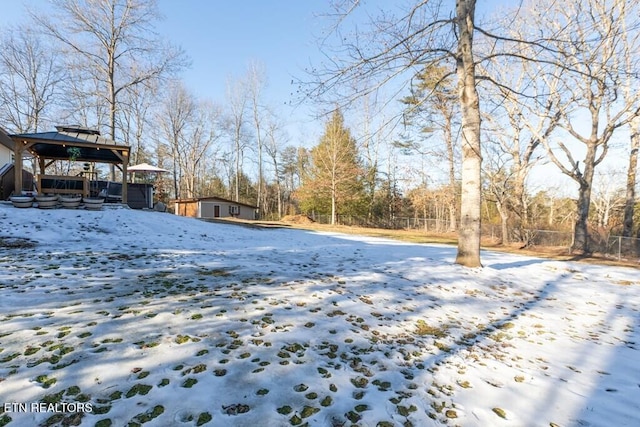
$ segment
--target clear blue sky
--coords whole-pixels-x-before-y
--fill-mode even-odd
[[[263,64],[267,75],[266,102],[279,110],[284,120],[293,121],[289,126],[291,137],[299,139],[301,135],[311,135],[312,141],[291,141],[292,143],[315,144],[318,137],[319,129],[305,109],[291,107],[292,95],[298,88],[291,83],[294,76],[301,77],[304,69],[318,54],[315,38],[322,32],[322,19],[317,18],[319,13],[325,12],[328,2],[324,1],[290,0],[267,1],[263,0],[229,1],[193,0],[185,1],[159,0],[159,6],[165,18],[159,29],[168,39],[184,48],[192,60],[192,67],[184,72],[184,80],[189,88],[200,96],[223,103],[228,79],[239,78],[245,73],[250,62],[255,61]]]
[[[329,23],[321,16],[329,11],[329,0],[157,0],[159,9],[165,20],[158,23],[158,32],[169,41],[182,47],[191,59],[193,65],[183,73],[183,79],[188,88],[199,97],[223,104],[228,80],[241,77],[245,73],[250,62],[255,61],[263,64],[267,75],[266,102],[279,109],[280,114],[288,120],[294,119],[294,124],[289,126],[292,134],[307,135],[314,141],[290,141],[295,144],[316,144],[322,124],[312,123],[311,111],[304,107],[294,110],[289,106],[297,87],[291,84],[293,77],[305,78],[303,69],[312,63],[316,65],[322,60],[316,41]],[[37,10],[46,10],[50,7],[47,0],[1,0],[0,28],[10,22],[18,23],[27,19],[25,7]],[[388,5],[391,0],[364,0],[366,4],[374,7]],[[485,8],[493,6],[503,0],[486,0],[481,2]]]
[[[192,60],[192,67],[183,73],[183,79],[188,88],[199,97],[223,104],[228,79],[242,77],[251,61],[258,61],[264,65],[268,81],[266,103],[279,109],[280,116],[286,121],[292,144],[301,144],[309,147],[316,144],[322,130],[322,123],[314,122],[309,110],[305,107],[294,110],[288,104],[297,88],[291,84],[293,76],[304,77],[303,69],[311,63],[317,64],[322,58],[318,51],[316,39],[326,29],[327,21],[320,16],[328,11],[329,0],[158,0],[159,9],[164,16],[157,29],[162,36],[183,48]],[[9,23],[19,23],[26,19],[25,6],[45,11],[49,6],[47,0],[1,0],[0,29]],[[495,8],[509,3],[502,0],[480,0],[478,6],[480,16]],[[392,0],[368,0],[366,4],[383,6],[391,4]]]
[[[268,74],[273,96],[280,102],[289,101],[289,95],[294,89],[290,83],[293,75],[299,75],[311,56],[317,55],[312,32],[320,33],[318,20],[313,17],[318,5],[322,6],[323,2],[292,0],[269,1],[255,0],[241,2],[231,1],[191,0],[187,1],[159,0],[159,6],[165,18],[159,30],[169,39],[184,48],[193,60],[192,68],[185,73],[185,80],[192,84],[194,88],[206,95],[224,95],[225,80],[230,76],[238,76],[245,72],[248,64],[251,60],[262,62]]]
[[[298,117],[293,133],[307,133],[305,127],[316,127],[307,122],[307,114],[286,105],[291,102],[296,86],[291,84],[292,77],[304,75],[302,70],[319,54],[315,41],[324,25],[319,15],[327,11],[328,1],[286,0],[269,1],[261,0],[228,1],[224,0],[158,0],[158,6],[165,19],[158,23],[157,31],[171,43],[181,46],[192,60],[192,66],[183,72],[183,79],[188,88],[201,98],[223,104],[228,79],[242,77],[251,61],[263,63],[267,76],[266,102],[280,109],[280,113],[287,118]],[[50,7],[47,0],[2,0],[0,19],[0,29],[10,23],[18,24],[27,20],[26,7],[37,10],[46,10]]]

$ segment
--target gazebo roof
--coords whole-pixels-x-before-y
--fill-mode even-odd
[[[27,146],[27,150],[38,157],[54,160],[66,160],[72,157],[68,149],[73,147],[80,150],[74,160],[89,162],[123,164],[123,158],[128,158],[130,146],[123,144],[119,144],[112,140],[102,137],[97,130],[71,126],[56,126],[57,131],[33,133],[14,134],[9,135],[15,143],[23,143]]]
[[[112,140],[101,137],[99,131],[77,126],[57,126],[55,132],[26,133],[9,135],[14,144],[15,162],[14,172],[15,194],[19,194],[23,191],[22,184],[23,155],[28,152],[38,158],[40,173],[40,177],[46,176],[44,172],[48,165],[47,160],[51,163],[56,160],[73,160],[83,162],[89,162],[106,163],[116,165],[122,165],[122,202],[127,203],[127,169],[129,160],[130,146],[123,144],[119,144]]]

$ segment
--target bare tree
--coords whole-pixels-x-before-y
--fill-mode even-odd
[[[637,183],[638,153],[640,149],[640,117],[635,117],[630,123],[630,146],[629,161],[627,171],[627,178],[625,202],[624,212],[623,229],[622,235],[626,237],[631,237],[633,230],[634,218],[634,210],[636,198],[635,189]],[[638,236],[640,239],[640,226],[638,229]]]
[[[186,154],[183,148],[183,144],[187,137],[188,127],[192,118],[196,111],[196,104],[191,93],[190,94],[182,84],[176,83],[169,88],[166,99],[163,100],[156,117],[160,133],[161,145],[167,145],[166,153],[170,153],[172,161],[174,196],[177,199],[183,196],[180,191],[180,184],[182,180],[184,172],[182,168],[186,161],[182,158]]]
[[[557,127],[560,116],[553,98],[540,97],[541,85],[536,80],[536,74],[540,69],[535,63],[512,58],[507,67],[504,60],[495,64],[485,73],[499,76],[499,80],[509,86],[492,85],[487,88],[487,103],[489,112],[484,116],[490,143],[488,149],[490,167],[487,174],[500,180],[503,184],[496,182],[488,184],[493,190],[508,189],[501,207],[505,208],[511,213],[516,235],[524,244],[528,244],[528,233],[524,231],[530,226],[530,196],[527,186],[527,179],[532,169],[544,155],[540,151],[542,140],[547,140]],[[503,235],[506,227],[504,214],[500,212],[503,222]],[[498,198],[494,191],[494,198]]]
[[[600,228],[612,228],[620,225],[620,222],[615,220],[616,212],[620,213],[623,209],[625,200],[624,195],[624,187],[621,185],[623,181],[622,174],[614,170],[611,170],[601,173],[596,172],[594,179],[592,204],[595,209],[595,223]]]
[[[511,167],[509,156],[503,153],[499,144],[491,144],[490,147],[496,151],[485,157],[484,166],[483,170],[486,183],[485,184],[484,196],[487,201],[494,202],[501,222],[501,244],[506,245],[510,242],[509,233],[509,223],[510,215],[513,211],[512,206],[514,201],[513,197],[514,191],[514,171]],[[486,143],[484,153],[489,151]]]
[[[131,161],[136,164],[144,161],[148,161],[151,155],[151,147],[147,146],[149,140],[149,136],[147,131],[151,120],[152,108],[157,100],[157,86],[153,84],[131,86],[123,94],[120,111],[118,117],[118,126],[123,137],[132,148],[132,152],[130,156]]]
[[[0,41],[0,119],[14,131],[23,133],[28,132],[37,132],[40,128],[43,120],[54,105],[55,97],[62,81],[65,77],[64,70],[56,59],[57,53],[44,40],[32,31],[21,26],[20,28],[7,28]]]
[[[85,74],[100,84],[97,93],[88,94],[98,98],[106,99],[109,109],[108,117],[109,135],[115,141],[117,128],[117,115],[120,108],[119,95],[126,89],[170,74],[179,70],[187,64],[183,51],[162,42],[154,31],[154,24],[159,18],[155,0],[111,0],[95,1],[67,0],[51,0],[56,12],[51,17],[41,14],[31,13],[32,18],[46,33],[62,44],[71,58],[81,56]]]
[[[421,133],[431,137],[434,132],[438,132],[444,144],[445,153],[437,155],[446,159],[449,190],[449,198],[447,202],[449,213],[449,231],[457,231],[457,181],[456,177],[457,159],[456,155],[457,147],[455,124],[458,112],[457,106],[458,102],[454,84],[451,80],[451,76],[447,76],[447,70],[437,66],[429,66],[420,72],[415,78],[416,82],[411,86],[411,95],[402,101],[408,105],[407,115],[411,117],[415,116],[419,117],[416,123]]]
[[[283,216],[283,174],[281,162],[281,153],[283,145],[287,142],[288,137],[284,133],[282,125],[272,116],[266,124],[266,128],[265,132],[266,136],[265,147],[264,145],[265,151],[271,160],[273,168],[273,177],[276,189],[277,205],[277,210],[278,220]]]
[[[637,89],[640,85],[640,77],[637,72],[640,67],[640,55],[638,55],[638,46],[640,46],[640,30],[637,26],[632,27],[624,19],[621,23],[624,31],[623,46],[623,63],[625,76],[622,80],[622,88],[624,99],[633,102],[640,103],[640,97]],[[629,160],[627,170],[627,177],[622,236],[631,237],[634,223],[634,210],[636,199],[636,194],[635,190],[637,183],[638,155],[640,150],[640,114],[632,118],[629,123],[630,143]],[[640,12],[640,7],[637,3],[629,6],[628,16],[638,16]],[[640,226],[637,233],[640,238]]]
[[[94,95],[100,93],[102,89],[102,83],[97,79],[86,74],[84,70],[84,65],[80,58],[72,58],[68,57],[66,63],[69,76],[62,84],[62,89],[64,96],[60,99],[62,119],[69,123],[75,123],[88,128],[103,129],[108,124],[108,113],[109,109],[105,99]]]
[[[295,194],[302,183],[302,178],[304,171],[308,169],[310,161],[310,151],[303,147],[297,147],[289,145],[281,149],[280,162],[280,172],[282,175],[283,197],[283,213],[290,213],[296,208],[294,197]]]
[[[473,44],[475,4],[475,0],[458,0],[456,4],[456,25],[458,32],[458,49],[456,57],[458,81],[458,90],[461,113],[462,125],[461,216],[458,246],[457,263],[470,267],[480,266],[481,202],[481,137],[480,133],[481,125],[481,120],[479,100],[476,84],[476,60],[473,53]]]
[[[417,1],[401,12],[400,16],[384,15],[372,21],[367,34],[357,33],[348,38],[339,33],[341,44],[338,48],[347,58],[341,58],[328,53],[330,64],[322,69],[315,69],[312,74],[316,78],[308,96],[322,97],[339,86],[341,90],[343,105],[348,104],[358,96],[374,92],[383,85],[390,83],[399,83],[399,92],[408,81],[406,74],[415,75],[415,67],[422,68],[430,64],[450,65],[454,61],[458,82],[458,97],[462,119],[462,166],[461,170],[462,188],[457,263],[471,267],[480,266],[481,196],[480,104],[476,84],[476,69],[477,59],[474,55],[475,11],[476,0],[458,0],[454,10],[448,10],[441,1]],[[360,2],[344,1],[337,4],[339,15],[344,16],[354,9]],[[356,94],[346,92],[364,78],[379,82],[366,89],[359,89]],[[351,44],[345,40],[355,40]]]
[[[265,107],[263,104],[263,91],[266,85],[266,80],[264,66],[257,62],[253,62],[249,65],[247,77],[247,82],[250,101],[251,117],[253,124],[255,135],[258,160],[258,171],[257,194],[256,204],[259,209],[264,205],[264,177],[263,158],[265,139],[263,124],[265,112]]]
[[[584,254],[590,254],[588,223],[593,178],[596,166],[605,159],[612,136],[617,129],[629,123],[638,113],[638,104],[632,99],[621,100],[618,88],[624,71],[620,66],[622,55],[620,47],[625,34],[620,22],[629,19],[626,9],[628,2],[621,0],[606,2],[592,0],[579,2],[557,3],[537,3],[538,13],[533,13],[528,17],[526,25],[540,28],[545,32],[559,36],[548,41],[550,48],[546,50],[547,59],[543,56],[541,60],[554,65],[546,76],[552,96],[556,96],[561,117],[559,125],[564,131],[563,135],[555,138],[554,145],[546,139],[542,140],[551,161],[566,175],[578,183],[577,217],[574,232],[573,251]],[[584,148],[584,158],[578,161],[576,151],[571,149],[568,141],[579,142]],[[572,31],[566,31],[567,26],[571,27]]]
[[[234,201],[240,201],[240,178],[242,174],[242,169],[244,150],[247,144],[247,132],[246,128],[247,124],[246,114],[250,100],[250,96],[246,82],[244,79],[233,80],[229,79],[227,83],[227,90],[226,103],[228,110],[228,131],[230,135],[233,148],[232,151],[234,165]]]
[[[218,132],[218,126],[221,114],[219,108],[210,103],[200,103],[195,106],[195,110],[189,121],[187,132],[181,140],[178,149],[180,153],[178,156],[181,162],[180,167],[183,177],[184,196],[188,198],[196,197],[199,184],[204,173],[203,167],[206,163],[207,158],[212,145],[220,136]]]

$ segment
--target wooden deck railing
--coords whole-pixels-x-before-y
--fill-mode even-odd
[[[39,193],[46,194],[80,194],[86,197],[89,195],[89,182],[86,177],[74,176],[46,175],[38,175],[38,183],[37,185]]]

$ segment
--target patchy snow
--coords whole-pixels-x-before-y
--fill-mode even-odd
[[[257,229],[211,223],[166,214],[105,207],[102,211],[17,209],[0,203],[0,405],[0,426],[58,425],[241,426],[407,426],[452,425],[471,426],[631,426],[640,425],[640,275],[637,270],[563,262],[484,251],[484,269],[467,269],[453,264],[455,248],[442,245],[417,245],[375,238],[287,229]],[[23,403],[90,403],[92,413],[10,412]]]

